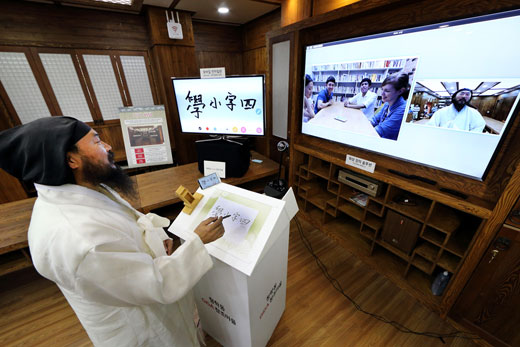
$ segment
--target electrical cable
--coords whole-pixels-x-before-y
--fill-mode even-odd
[[[458,330],[448,333],[443,334],[439,333],[424,331],[426,332],[421,332],[413,330],[405,326],[400,323],[379,315],[366,311],[353,299],[346,293],[337,279],[330,275],[326,267],[315,253],[310,242],[305,235],[297,217],[294,218],[294,219],[298,228],[299,234],[302,241],[309,252],[313,257],[318,266],[324,275],[334,288],[346,298],[357,310],[378,320],[391,325],[400,332],[436,338],[440,339],[445,344],[444,338],[460,338],[464,339],[477,340],[481,338],[473,334]]]

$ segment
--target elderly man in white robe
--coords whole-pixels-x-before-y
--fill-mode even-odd
[[[56,283],[77,315],[93,343],[98,346],[198,346],[197,330],[193,318],[195,305],[190,290],[212,266],[212,261],[203,244],[223,236],[222,219],[207,219],[197,227],[193,236],[173,252],[173,242],[162,229],[170,224],[168,220],[153,214],[144,215],[133,208],[115,190],[131,195],[134,188],[132,182],[114,162],[111,147],[100,139],[97,133],[84,123],[73,118],[56,116],[44,118],[0,133],[0,167],[18,178],[35,183],[38,194],[33,210],[28,237],[34,266],[40,274]]]
[[[486,124],[485,120],[477,110],[470,106],[470,102],[472,97],[472,90],[464,88],[455,92],[452,96],[452,104],[435,112],[431,118],[426,124],[432,126],[449,128],[473,132],[482,133]]]

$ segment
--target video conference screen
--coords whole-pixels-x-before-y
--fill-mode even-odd
[[[307,46],[305,52],[304,94],[302,100],[302,133],[353,146],[477,179],[483,179],[503,137],[517,112],[520,87],[520,51],[515,43],[520,34],[520,10],[379,34],[369,36]]]
[[[195,133],[215,135],[237,135],[260,136],[264,135],[264,75],[254,76],[233,76],[225,78],[177,78],[172,79],[182,131],[186,133]]]

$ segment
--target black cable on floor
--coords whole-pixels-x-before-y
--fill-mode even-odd
[[[406,327],[400,323],[379,315],[366,311],[355,301],[347,294],[345,292],[340,283],[333,277],[329,274],[326,267],[314,252],[310,242],[305,235],[297,217],[293,218],[296,222],[301,239],[308,251],[312,255],[321,271],[334,288],[339,292],[349,301],[350,301],[357,310],[378,320],[391,325],[400,332],[436,338],[440,339],[445,344],[444,338],[458,338],[476,340],[481,338],[475,335],[471,336],[473,334],[466,332],[457,330],[452,332],[443,334],[432,332],[423,332],[415,331]]]

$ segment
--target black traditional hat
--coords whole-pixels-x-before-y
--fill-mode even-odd
[[[14,176],[25,181],[55,186],[74,182],[72,171],[67,163],[66,155],[73,145],[87,134],[91,129],[88,125],[72,117],[60,116],[52,116],[39,119],[23,125],[0,132],[0,167]]]

